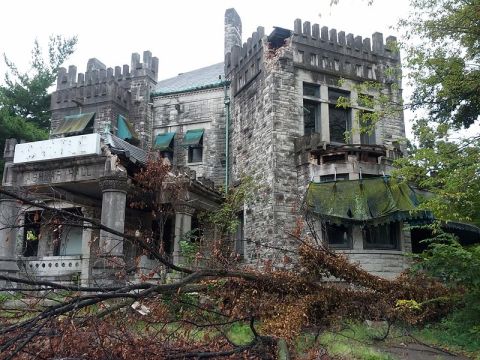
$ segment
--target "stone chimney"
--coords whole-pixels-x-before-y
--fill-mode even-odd
[[[230,52],[232,47],[236,45],[240,47],[242,46],[242,23],[240,17],[234,8],[230,8],[225,11],[225,16],[224,39],[224,55]]]

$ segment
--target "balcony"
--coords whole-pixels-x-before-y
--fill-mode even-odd
[[[358,144],[351,144],[329,143],[321,140],[319,133],[314,133],[294,139],[294,148],[297,165],[311,164],[320,165],[335,163],[345,163],[354,161],[359,162],[372,164],[391,165],[394,160],[399,158],[403,155],[396,143],[388,146],[382,145]]]

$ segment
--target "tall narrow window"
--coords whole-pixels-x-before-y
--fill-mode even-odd
[[[303,108],[304,130],[304,135],[308,135],[312,133],[320,132],[320,91],[320,86],[315,84],[311,84],[303,83]]]
[[[359,107],[362,107],[358,112],[359,123],[360,129],[360,136],[361,144],[372,145],[376,143],[375,138],[375,113],[373,112],[374,104],[374,97],[370,95],[363,94],[359,94],[357,101]]]
[[[317,119],[319,116],[319,107],[318,103],[312,101],[306,100],[304,100],[303,105],[304,127],[304,135],[307,135],[316,132],[316,127]]]
[[[185,133],[183,141],[183,145],[188,147],[188,163],[197,163],[203,161],[203,145],[204,129],[195,129],[193,130],[189,130]]]
[[[347,131],[351,131],[351,111],[349,107],[344,107],[338,106],[340,98],[349,99],[350,95],[349,92],[329,88],[329,120],[330,138],[330,142],[342,143],[342,144],[346,143],[347,135]]]

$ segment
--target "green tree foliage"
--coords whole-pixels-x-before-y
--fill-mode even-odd
[[[50,123],[50,95],[48,91],[50,87],[54,82],[59,68],[63,63],[73,52],[77,41],[77,37],[67,38],[58,35],[56,36],[51,36],[48,45],[48,60],[44,60],[44,55],[38,41],[35,41],[32,53],[31,69],[27,72],[21,72],[13,62],[4,55],[5,62],[9,71],[5,76],[5,85],[0,86],[0,106],[8,110],[9,115],[21,117],[37,126],[45,129],[49,127]]]
[[[413,128],[416,142],[411,146],[409,156],[397,162],[400,166],[399,175],[436,195],[425,203],[440,219],[470,222],[480,225],[480,135],[471,128],[463,138],[458,131],[478,124],[480,110],[480,0],[411,0],[411,15],[399,24],[406,34],[407,66],[411,83],[414,90],[410,106],[417,114]]]
[[[412,99],[412,109],[426,109],[430,119],[439,123],[447,123],[452,125],[456,128],[469,127],[477,121],[480,113],[480,0],[411,0],[411,13],[408,19],[403,20],[400,24],[406,31],[407,40],[412,41],[418,45],[407,47],[407,66],[410,70],[411,78],[415,87]]]
[[[44,55],[38,41],[35,41],[32,52],[31,69],[27,72],[21,72],[15,64],[4,55],[4,59],[8,68],[3,85],[0,85],[0,130],[0,154],[3,154],[6,139],[13,138],[29,141],[47,139],[50,122],[50,98],[49,89],[54,82],[59,68],[69,55],[73,53],[77,41],[77,37],[67,38],[60,36],[51,36],[48,45],[48,60],[44,60]],[[2,178],[4,163],[0,156],[0,179]]]

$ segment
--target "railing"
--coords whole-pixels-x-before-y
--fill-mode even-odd
[[[36,258],[31,258],[25,257],[20,259],[21,264],[27,273],[33,273],[39,275],[48,275],[52,276],[59,275],[69,274],[81,272],[82,261],[80,256],[50,256],[46,257]]]
[[[386,161],[387,163],[392,161],[401,157],[402,153],[398,146],[393,144],[388,146],[384,145],[371,144],[350,144],[328,143],[321,140],[319,133],[314,133],[294,139],[294,147],[295,153],[300,156],[300,163],[310,162],[310,155],[313,155],[317,164],[322,164],[332,162],[347,161],[349,156],[355,156],[357,161],[379,163]]]

